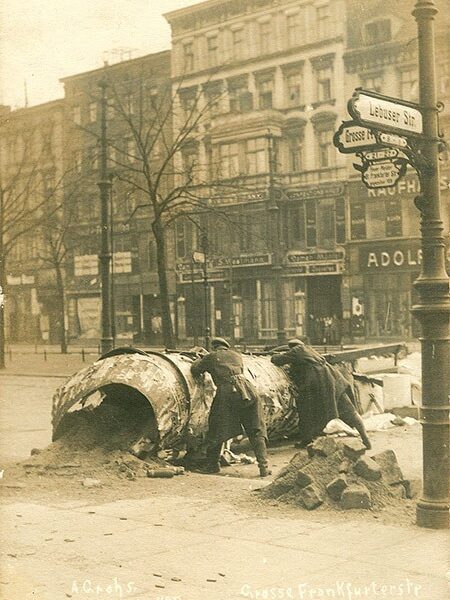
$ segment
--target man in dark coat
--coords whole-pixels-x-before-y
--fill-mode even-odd
[[[291,375],[299,390],[299,395],[296,401],[299,418],[300,445],[305,446],[320,434],[329,421],[335,418],[339,418],[350,426],[356,428],[359,433],[364,444],[367,448],[371,447],[363,422],[354,405],[354,391],[351,383],[334,366],[327,363],[325,359],[311,347],[306,345],[301,340],[292,340],[288,343],[289,350],[272,356],[271,361],[278,366],[290,365]]]
[[[206,440],[206,453],[207,463],[202,472],[214,473],[220,470],[219,462],[223,442],[241,434],[243,427],[253,448],[258,464],[261,478],[269,475],[266,445],[267,436],[263,409],[261,401],[254,386],[243,376],[243,363],[242,356],[237,352],[231,349],[227,341],[221,338],[213,338],[212,343],[212,351],[192,364],[191,369],[192,374],[197,377],[204,373],[209,372],[217,388],[215,396],[210,410]]]

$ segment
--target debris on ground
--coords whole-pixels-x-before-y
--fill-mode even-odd
[[[127,403],[110,403],[105,401],[96,407],[72,413],[63,433],[57,440],[38,452],[33,451],[32,456],[18,464],[18,468],[23,470],[27,476],[42,476],[58,478],[78,478],[85,489],[101,487],[111,479],[123,479],[134,480],[141,477],[171,477],[184,473],[184,468],[174,467],[156,455],[150,456],[149,452],[154,446],[145,435],[146,419],[147,414],[139,404]]]
[[[418,482],[405,480],[402,473],[395,454],[391,449],[369,456],[366,449],[358,438],[319,437],[305,449],[295,454],[288,465],[283,469],[271,484],[261,490],[261,497],[297,505],[310,510],[316,509],[321,505],[337,509],[378,509],[400,502],[406,498],[411,498],[420,491]]]

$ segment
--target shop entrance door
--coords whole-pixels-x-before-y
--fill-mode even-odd
[[[307,281],[307,334],[311,343],[319,345],[336,344],[340,344],[341,334],[342,308],[341,295],[341,276],[320,276],[318,277],[310,277]]]

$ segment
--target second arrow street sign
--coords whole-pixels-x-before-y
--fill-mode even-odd
[[[357,124],[384,132],[393,132],[402,135],[421,135],[423,131],[422,115],[418,105],[401,100],[380,95],[374,92],[357,89],[354,93],[348,104],[348,109],[351,116],[355,119]]]
[[[408,148],[408,139],[393,133],[389,133],[374,131],[366,127],[361,126],[355,121],[343,121],[333,137],[333,144],[341,153],[348,154],[355,153],[370,149],[382,148],[387,146],[397,148]]]

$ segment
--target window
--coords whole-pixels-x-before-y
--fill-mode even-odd
[[[197,100],[196,91],[192,89],[188,90],[180,91],[180,96],[181,106],[184,113],[185,124],[187,125],[192,123],[192,121],[195,117],[195,112],[196,104]]]
[[[317,100],[321,102],[329,100],[332,98],[332,83],[333,71],[331,66],[326,66],[328,67],[318,68],[316,72],[317,82]]]
[[[243,52],[243,30],[241,27],[240,29],[236,29],[232,31],[232,45],[233,59],[238,60],[242,58]]]
[[[218,36],[211,36],[207,38],[207,50],[208,66],[212,67],[218,64]]]
[[[299,106],[301,102],[302,76],[301,72],[297,72],[286,76],[286,86],[287,94],[288,106],[292,107],[295,106]]]
[[[209,85],[204,90],[204,94],[206,105],[206,109],[211,119],[218,115],[220,111],[220,103],[221,89],[220,85]]]
[[[386,237],[398,237],[402,236],[402,218],[401,201],[399,197],[394,197],[385,199],[385,219]]]
[[[76,125],[80,125],[81,123],[81,110],[80,106],[74,106],[73,109],[73,113],[72,115],[73,121]]]
[[[287,38],[289,47],[297,46],[303,42],[305,37],[305,30],[304,26],[305,24],[304,15],[302,12],[298,12],[287,16]]]
[[[290,135],[288,139],[288,154],[289,168],[288,166],[290,172],[297,172],[301,170],[302,166],[302,140],[299,136],[295,135]]]
[[[416,68],[404,70],[400,72],[400,96],[405,100],[413,101],[414,100],[418,100],[418,74]]]
[[[82,152],[81,150],[77,150],[74,155],[74,165],[76,172],[80,173],[82,169]]]
[[[331,167],[334,163],[334,149],[332,141],[333,135],[333,130],[329,129],[324,130],[317,132],[319,155],[319,164],[320,168]]]
[[[237,143],[233,143],[229,144],[224,144],[220,146],[220,159],[221,175],[226,178],[234,177],[238,175],[240,171],[239,166],[239,148]]]
[[[106,112],[107,119],[110,120],[114,119],[115,117],[115,108],[114,101],[112,100],[108,100]]]
[[[127,139],[126,142],[125,150],[126,154],[126,160],[131,163],[131,162],[135,162],[137,158],[137,152],[136,143],[134,139]]]
[[[344,198],[337,198],[335,201],[335,216],[336,242],[339,244],[344,244],[346,241],[345,213],[345,202]]]
[[[317,222],[316,205],[314,200],[307,200],[305,212],[306,216],[306,243],[307,247],[315,247],[317,244]]]
[[[185,178],[187,182],[197,182],[198,159],[196,146],[193,144],[188,144],[182,151],[182,156],[183,166]]]
[[[258,86],[258,92],[259,96],[258,100],[260,109],[267,109],[272,107],[273,95],[273,80],[269,80],[261,81]]]
[[[264,138],[254,138],[246,141],[245,151],[246,157],[246,168],[247,174],[254,174],[267,172],[267,140]]]
[[[362,79],[362,85],[364,89],[379,92],[381,92],[382,86],[382,76],[380,75],[370,75],[372,76],[367,76]]]
[[[183,45],[183,67],[186,72],[192,71],[194,67],[194,58],[193,43],[189,42]]]
[[[190,220],[180,217],[182,218],[177,219],[175,223],[176,251],[177,258],[191,258],[194,245],[194,229],[195,225]]]
[[[298,245],[304,245],[306,241],[305,220],[305,203],[301,202],[288,206],[287,216],[288,220],[287,224],[289,235],[289,242]]]
[[[230,112],[250,112],[253,108],[253,95],[249,92],[246,84],[241,82],[232,82],[229,87]]]
[[[317,7],[316,11],[317,23],[317,31],[319,38],[323,39],[329,37],[331,32],[331,27],[330,8],[328,4]]]
[[[92,123],[93,123],[97,121],[97,103],[95,102],[91,102],[89,105],[89,122]]]
[[[391,23],[389,19],[382,19],[366,24],[365,29],[366,39],[366,43],[370,45],[388,41],[391,39]]]
[[[98,169],[99,163],[99,149],[96,147],[92,147],[89,152],[89,160],[91,169],[96,170]]]
[[[366,229],[366,213],[364,199],[358,196],[351,199],[350,202],[350,235],[352,240],[365,239],[367,238]]]
[[[259,23],[259,26],[260,50],[262,54],[270,52],[271,48],[271,41],[272,37],[271,24],[270,20]]]
[[[128,94],[125,99],[125,105],[127,113],[130,116],[135,114],[135,102],[133,96],[130,94]]]

